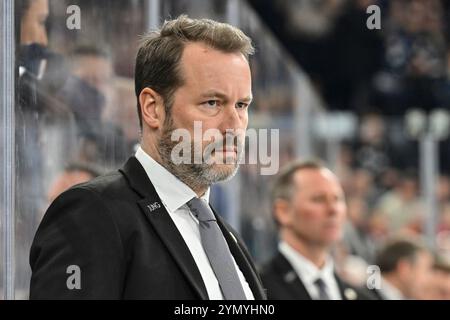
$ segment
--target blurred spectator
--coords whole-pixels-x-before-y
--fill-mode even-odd
[[[418,243],[410,240],[397,239],[388,242],[379,252],[376,259],[376,265],[380,268],[382,279],[380,289],[374,289],[374,293],[378,294],[382,299],[389,300],[418,299],[424,299],[426,296],[426,288],[430,279],[433,262],[433,256],[425,247]]]
[[[16,297],[20,299],[27,298],[30,272],[28,261],[29,248],[38,224],[48,203],[47,197],[53,198],[67,187],[95,176],[91,171],[79,167],[76,171],[71,165],[66,171],[67,164],[72,162],[83,163],[88,167],[95,166],[110,168],[122,163],[132,149],[137,137],[130,137],[130,142],[126,144],[122,129],[107,119],[103,119],[103,114],[112,104],[113,69],[109,56],[93,47],[80,46],[76,48],[71,56],[65,57],[55,52],[49,47],[48,30],[49,0],[15,0],[16,62],[16,79],[15,130],[16,152],[15,193],[27,197],[16,197],[16,241],[15,245],[16,267]],[[62,7],[64,26],[65,27],[67,5]],[[115,117],[122,117],[125,122],[124,113],[117,113]],[[52,13],[58,5],[55,1],[52,5]],[[132,109],[135,117],[136,110],[134,105]],[[130,101],[135,104],[135,96]],[[67,49],[68,40],[64,38]],[[119,90],[118,95],[125,91]]]
[[[74,113],[79,129],[80,134],[95,136],[98,132],[101,125],[101,120],[103,108],[105,107],[107,98],[110,91],[112,76],[112,70],[111,63],[106,53],[99,49],[89,46],[77,47],[70,56],[70,64],[71,72],[74,76],[66,85],[64,89],[61,93],[61,99],[65,100],[71,108]]]
[[[331,249],[341,238],[346,215],[346,206],[343,191],[337,177],[329,170],[314,160],[304,162],[293,162],[282,169],[274,184],[272,197],[274,218],[278,226],[280,241],[277,255],[262,267],[261,275],[269,299],[332,300],[344,300],[365,299],[370,298],[366,294],[344,282],[336,273],[333,259],[331,255]]]
[[[436,238],[436,244],[437,246],[436,251],[441,257],[447,261],[450,261],[450,203],[446,203],[441,205],[441,213],[438,226]]]
[[[100,175],[99,171],[91,166],[82,164],[71,164],[58,176],[52,184],[47,194],[48,202],[49,204],[55,200],[57,196],[71,187],[77,184],[88,181]]]
[[[371,240],[376,244],[384,243],[385,240],[389,237],[390,233],[390,227],[389,220],[386,215],[380,214],[375,208],[369,216],[367,224],[368,224],[368,235]]]
[[[450,300],[450,266],[449,262],[445,260],[441,257],[437,255],[435,261],[430,279],[425,294],[425,298],[431,300]]]
[[[446,54],[444,71],[443,78],[441,82],[437,83],[436,89],[437,93],[436,92],[437,98],[437,105],[441,108],[449,109],[450,107],[450,50],[448,42],[447,45],[447,50]]]
[[[381,115],[374,113],[364,115],[360,120],[360,123],[358,139],[355,143],[354,149],[355,157],[355,166],[360,167],[367,170],[376,177],[379,177],[387,168],[391,166],[390,152],[388,140],[386,138],[386,134],[387,134],[385,121]]]
[[[353,168],[350,182],[347,187],[348,188],[346,191],[349,197],[353,197],[360,198],[367,202],[368,205],[372,206],[377,196],[376,186],[376,182],[372,173],[366,169],[358,168]]]
[[[113,83],[113,89],[114,93],[113,102],[104,112],[102,116],[104,122],[108,122],[120,129],[123,133],[127,148],[131,152],[140,139],[140,133],[138,129],[138,120],[136,116],[136,105],[133,80],[128,78],[116,77]]]
[[[79,46],[74,49],[70,57],[71,67],[71,71],[73,75],[83,80],[92,87],[96,89],[106,97],[110,96],[111,86],[111,81],[113,77],[113,71],[112,64],[107,52],[95,46],[89,46]]]
[[[335,166],[334,171],[337,176],[340,180],[346,194],[350,196],[350,190],[351,190],[353,170],[354,156],[352,148],[350,144],[343,142],[340,147]]]
[[[446,232],[446,231],[450,232],[450,203],[448,202],[441,204],[441,212],[439,224],[438,229],[439,232]]]
[[[360,0],[353,1],[347,0],[299,0],[295,1],[277,0],[251,0],[250,3],[269,25],[273,33],[277,35],[299,64],[308,74],[324,97],[327,104],[331,109],[348,109],[365,110],[365,105],[361,102],[366,100],[370,86],[371,78],[381,65],[383,52],[383,41],[381,37],[381,33],[376,30],[370,30],[365,27],[367,18],[366,9],[369,5],[374,4],[382,5],[382,1]]]
[[[348,220],[344,229],[344,234],[343,243],[347,249],[349,254],[363,258],[369,264],[373,262],[376,247],[370,236],[368,222],[369,209],[363,198],[350,198],[347,200],[348,214]]]
[[[27,45],[35,43],[44,46],[44,47],[48,45],[48,39],[46,27],[46,23],[49,13],[49,9],[48,0],[20,0],[15,2],[15,7],[19,17],[20,25],[20,42],[22,44]]]
[[[332,31],[336,23],[336,19],[341,13],[344,6],[348,0],[318,1],[295,1],[278,0],[278,6],[282,7],[287,17],[288,29],[292,30],[293,35],[296,36],[302,35],[311,38],[323,37]]]
[[[437,199],[440,204],[444,204],[450,201],[450,180],[449,176],[440,174],[442,175],[439,175],[436,190],[436,195]]]
[[[385,216],[389,222],[389,230],[391,234],[394,234],[405,228],[410,227],[420,219],[422,214],[420,201],[418,197],[418,186],[417,179],[414,173],[410,172],[404,172],[401,177],[398,183],[393,190],[387,192],[383,195],[381,197],[376,205],[377,213]]]
[[[113,98],[113,73],[111,61],[104,51],[94,46],[81,46],[76,48],[70,56],[71,73],[75,75],[68,80],[59,95],[60,99],[69,105],[74,114],[78,126],[79,144],[78,161],[101,164],[106,167],[111,168],[122,163],[126,158],[131,150],[126,145],[123,132],[121,128],[108,120],[104,121],[104,111],[112,109],[115,102]]]
[[[385,49],[384,66],[375,78],[375,94],[373,103],[381,108],[384,114],[403,114],[407,109],[415,107],[430,109],[438,107],[438,99],[435,88],[442,82],[445,63],[446,65],[444,28],[442,10],[442,2],[438,0],[395,0],[390,2],[388,19],[389,23],[385,35]]]

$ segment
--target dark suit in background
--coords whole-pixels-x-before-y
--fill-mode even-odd
[[[312,300],[312,298],[294,269],[282,253],[278,252],[275,257],[271,259],[268,263],[263,266],[260,274],[265,288],[267,291],[267,296],[269,300]],[[343,300],[369,300],[376,299],[362,289],[353,287],[344,281],[337,275],[335,274],[336,281]]]

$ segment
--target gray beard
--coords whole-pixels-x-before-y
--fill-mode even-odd
[[[230,180],[236,174],[239,167],[240,160],[242,159],[242,151],[238,156],[236,162],[228,165],[224,168],[218,168],[217,164],[207,164],[201,155],[202,163],[194,163],[194,144],[191,140],[191,151],[192,159],[191,163],[186,163],[176,164],[172,161],[171,156],[172,149],[180,142],[170,140],[172,133],[176,128],[174,128],[172,120],[170,118],[164,125],[162,136],[158,144],[158,148],[162,164],[164,167],[181,181],[195,191],[205,189],[218,182]]]

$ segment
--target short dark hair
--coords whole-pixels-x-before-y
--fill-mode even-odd
[[[73,163],[69,163],[65,168],[65,171],[70,172],[80,171],[84,172],[88,174],[93,178],[97,177],[104,173],[102,169],[97,167],[93,164],[78,162],[71,162]]]
[[[450,274],[450,261],[449,261],[440,255],[436,255],[434,259],[434,263],[433,268],[435,270],[440,271],[447,274]]]
[[[322,161],[318,159],[307,159],[303,160],[297,160],[290,162],[283,167],[279,172],[274,181],[272,185],[271,194],[271,202],[273,207],[276,200],[279,199],[289,200],[292,198],[293,192],[294,183],[293,178],[296,172],[300,170],[311,169],[326,169],[326,167]],[[276,224],[279,225],[275,215],[273,215]]]
[[[183,80],[180,74],[179,65],[185,45],[189,42],[201,42],[213,48],[221,51],[230,53],[235,52],[241,52],[248,60],[248,56],[254,53],[254,49],[250,38],[237,28],[228,24],[218,22],[208,19],[190,19],[186,15],[182,15],[173,20],[165,21],[160,29],[149,33],[142,37],[142,41],[136,57],[135,74],[135,91],[137,99],[137,108],[140,126],[142,130],[142,118],[139,100],[139,96],[142,90],[147,87],[151,88],[161,95],[164,101],[166,113],[169,113],[173,101],[173,93],[183,84]]]
[[[394,239],[387,242],[381,249],[377,255],[376,260],[376,264],[380,269],[381,273],[388,273],[392,272],[396,270],[399,262],[403,260],[406,260],[413,264],[416,260],[418,253],[427,251],[427,248],[421,243],[417,241],[410,240],[404,239]]]
[[[27,12],[31,5],[32,0],[16,0],[14,1],[15,7],[15,12],[17,16],[21,19],[25,14]]]
[[[304,160],[299,160],[293,161],[289,163],[283,167],[275,178],[272,187],[271,197],[272,203],[277,199],[282,199],[289,200],[292,195],[293,182],[293,178],[296,172],[300,170],[309,169],[322,169],[326,168],[322,161],[318,159],[308,159]]]
[[[21,22],[31,5],[32,0],[15,0],[14,2],[15,24],[15,41],[17,49],[20,46]]]

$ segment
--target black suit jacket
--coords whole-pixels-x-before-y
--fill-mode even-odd
[[[65,192],[54,201],[47,211],[37,231],[30,251],[30,263],[32,270],[30,293],[30,299],[208,299],[206,288],[195,262],[181,235],[168,214],[141,164],[132,156],[121,170],[99,177],[87,183],[78,185]],[[266,299],[255,267],[243,243],[235,232],[216,214],[218,223],[237,263],[244,275],[256,299]],[[68,289],[67,282],[74,284],[75,272],[70,269],[72,265],[79,266],[81,278],[81,288]]]
[[[284,256],[279,251],[268,263],[263,266],[260,274],[265,288],[267,291],[267,298],[270,300],[312,300],[303,283],[294,270],[292,266]],[[341,295],[344,300],[373,300],[374,298],[362,289],[356,288],[348,284],[335,274],[336,279]]]

